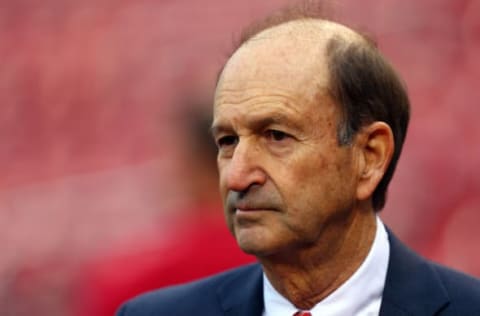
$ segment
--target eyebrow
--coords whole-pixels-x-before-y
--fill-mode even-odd
[[[275,113],[275,114],[265,117],[254,118],[248,123],[248,127],[253,130],[259,130],[263,129],[268,126],[277,124],[286,126],[293,129],[301,129],[299,125],[295,121],[281,113]],[[228,133],[233,131],[233,128],[230,126],[221,122],[217,123],[217,125],[214,121],[210,129],[211,136],[224,132]]]
[[[220,133],[225,132],[232,132],[232,128],[229,127],[225,125],[221,124],[213,124],[210,128],[209,130],[212,137]]]
[[[298,125],[290,118],[281,113],[276,113],[270,116],[252,120],[251,125],[252,129],[262,129],[268,126],[277,124],[282,125],[284,125],[290,128],[298,128]]]

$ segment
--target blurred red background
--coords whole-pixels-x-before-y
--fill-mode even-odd
[[[184,125],[179,123],[179,114],[188,115],[194,99],[201,110],[208,111],[216,74],[226,57],[233,39],[246,24],[291,1],[269,0],[262,1],[110,0],[62,1],[0,0],[0,246],[0,315],[77,315],[84,287],[108,291],[99,295],[109,296],[112,285],[94,284],[110,279],[104,273],[131,274],[135,260],[128,265],[133,249],[153,249],[179,227],[200,226],[191,213],[190,206],[198,202],[190,190],[192,180],[189,174],[204,168],[191,154]],[[368,31],[376,37],[380,47],[405,79],[411,96],[413,115],[404,151],[390,190],[387,206],[382,215],[386,223],[413,248],[432,259],[480,276],[480,254],[477,243],[480,239],[480,126],[478,119],[480,112],[480,0],[371,0],[365,1],[343,0],[333,5],[339,18]],[[215,180],[203,186],[216,193]],[[185,275],[170,281],[174,283],[187,279]]]

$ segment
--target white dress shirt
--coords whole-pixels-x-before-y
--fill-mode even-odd
[[[380,308],[387,271],[390,248],[386,231],[384,225],[377,216],[376,234],[371,248],[366,258],[355,273],[342,285],[310,310],[311,316],[375,316],[379,315]],[[264,309],[263,316],[291,316],[299,310],[290,302],[275,290],[269,281],[265,274],[263,275],[264,283],[263,287],[264,299]]]

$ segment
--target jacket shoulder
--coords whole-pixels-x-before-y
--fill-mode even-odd
[[[445,316],[456,315],[480,315],[480,280],[460,272],[433,262],[420,256],[397,239],[393,233],[387,229],[389,235],[390,251],[389,265],[382,300],[381,315],[441,315]]]
[[[226,282],[244,278],[260,268],[259,264],[249,264],[189,283],[167,287],[142,294],[124,303],[117,312],[116,316],[136,316],[159,315],[195,315],[200,311],[206,315],[211,315],[222,314],[222,309],[217,294],[219,287]]]
[[[445,311],[454,311],[454,315],[480,315],[480,279],[474,277],[455,270],[435,263],[431,263],[432,266],[441,280],[443,285],[450,300],[449,304],[446,306]]]

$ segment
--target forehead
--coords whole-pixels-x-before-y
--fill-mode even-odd
[[[239,48],[228,61],[220,78],[217,88],[217,92],[239,92],[254,88],[259,88],[293,92],[304,97],[311,97],[320,87],[327,87],[328,81],[328,75],[324,52],[326,40],[326,35],[298,23],[289,23],[266,30],[255,36]]]
[[[344,37],[355,37],[356,33],[340,25],[329,22],[320,22],[316,20],[300,20],[286,23],[266,30],[256,35],[245,43],[235,52],[227,63],[220,77],[215,94],[214,111],[214,126],[229,117],[249,117],[255,114],[266,116],[279,112],[290,113],[297,117],[304,117],[303,121],[308,121],[325,110],[331,113],[339,111],[337,107],[331,109],[332,101],[328,94],[329,76],[325,51],[329,40],[333,35]],[[319,109],[323,103],[330,109],[323,107]]]
[[[316,91],[320,88],[327,88],[329,79],[326,53],[326,47],[330,39],[334,36],[341,37],[349,41],[361,40],[360,36],[349,28],[333,22],[313,19],[291,21],[265,30],[252,37],[235,52],[227,63],[222,73],[217,87],[217,91],[224,87],[234,85],[241,88],[250,83],[268,85],[280,87],[279,83],[283,82],[285,86],[296,89],[298,93],[306,93]]]

